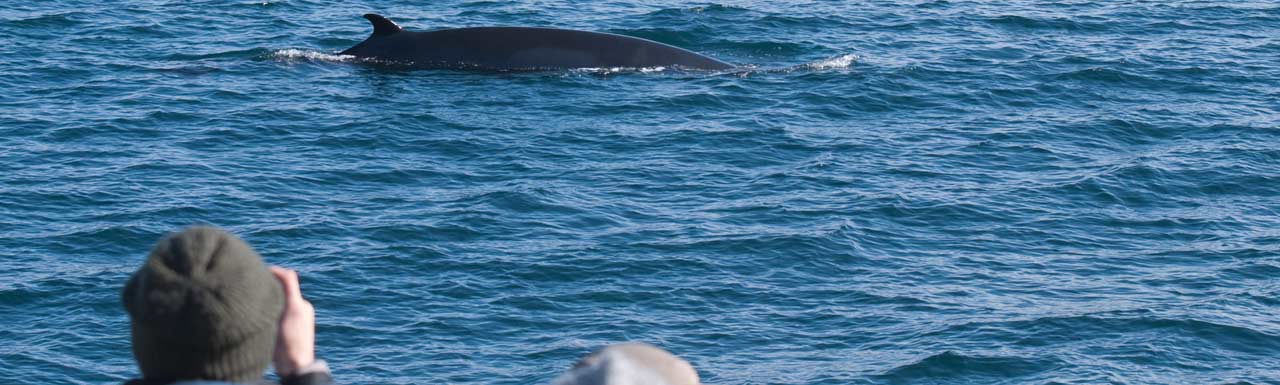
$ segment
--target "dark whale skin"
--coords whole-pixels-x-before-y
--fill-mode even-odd
[[[547,70],[585,68],[639,68],[672,67],[683,69],[710,70],[731,69],[733,65],[684,49],[640,38],[614,34],[549,28],[519,27],[482,27],[447,29],[423,32],[406,31],[382,16],[368,13],[365,17],[374,25],[374,33],[367,39],[339,54],[378,60],[389,64],[423,68],[463,68],[497,70]]]

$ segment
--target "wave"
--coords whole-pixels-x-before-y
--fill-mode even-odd
[[[1005,15],[991,18],[986,21],[994,25],[1021,29],[1040,30],[1097,31],[1105,30],[1111,26],[1104,22],[1096,21],[1085,21],[1063,17],[1038,17],[1015,15]]]
[[[946,351],[931,355],[918,361],[891,369],[880,376],[883,379],[892,382],[908,382],[912,383],[927,379],[939,379],[946,378],[954,380],[984,378],[995,380],[1007,380],[1017,377],[1023,377],[1051,370],[1061,365],[1059,361],[1032,357],[1006,356],[976,356],[966,355],[952,351]]]
[[[213,59],[237,59],[258,57],[269,52],[268,50],[260,48],[245,49],[207,53],[177,53],[166,56],[168,60],[181,61],[210,60]]]
[[[858,57],[852,53],[839,56],[800,65],[803,69],[817,70],[840,69],[849,68],[857,61]]]
[[[758,73],[771,73],[786,74],[798,72],[818,72],[849,69],[858,61],[859,57],[854,54],[845,54],[839,56],[831,57],[801,64],[784,67],[763,67],[752,65],[746,65],[733,69],[727,72],[743,77]]]
[[[1148,310],[1136,311],[1117,310],[1088,314],[1038,317],[1029,319],[974,322],[950,326],[941,331],[930,333],[936,337],[947,335],[981,336],[985,339],[1015,341],[1037,347],[1049,345],[1113,339],[1132,335],[1157,334],[1167,338],[1183,339],[1184,343],[1193,341],[1212,347],[1217,351],[1264,355],[1280,349],[1280,335],[1244,325],[1235,325],[1209,320],[1162,316]],[[1133,349],[1150,349],[1150,346],[1134,346]]]
[[[644,16],[682,16],[692,14],[731,15],[737,15],[753,11],[748,8],[725,5],[714,4],[710,5],[677,8],[667,8],[651,12]]]
[[[60,13],[46,14],[28,18],[24,18],[4,20],[0,20],[0,25],[12,26],[22,28],[68,28],[86,23],[81,19],[90,17],[82,12],[66,12]]]

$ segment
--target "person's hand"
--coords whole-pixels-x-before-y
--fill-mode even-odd
[[[315,342],[315,315],[313,306],[301,296],[298,277],[296,271],[276,266],[271,266],[270,271],[282,283],[285,300],[285,305],[280,319],[279,328],[273,359],[273,363],[277,375],[283,377],[294,374],[299,369],[311,365],[315,360],[314,348]]]

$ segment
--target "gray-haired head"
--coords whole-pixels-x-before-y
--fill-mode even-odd
[[[648,344],[640,343],[624,343],[607,346],[583,358],[568,371],[553,382],[554,385],[699,385],[700,381],[694,368],[686,361],[664,350]]]

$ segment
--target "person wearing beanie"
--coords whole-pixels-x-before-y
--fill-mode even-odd
[[[314,308],[301,296],[296,272],[283,268],[266,266],[259,255],[237,237],[214,227],[197,226],[166,236],[154,246],[143,265],[130,277],[122,292],[122,302],[130,318],[133,355],[142,374],[142,379],[129,381],[125,385],[138,385],[231,383],[250,384],[261,383],[268,364],[273,364],[282,385],[323,385],[332,383],[327,364],[314,358]]]
[[[608,346],[584,357],[567,372],[554,381],[552,385],[699,385],[700,381],[696,371],[688,362],[660,348],[645,343],[622,343]]]

